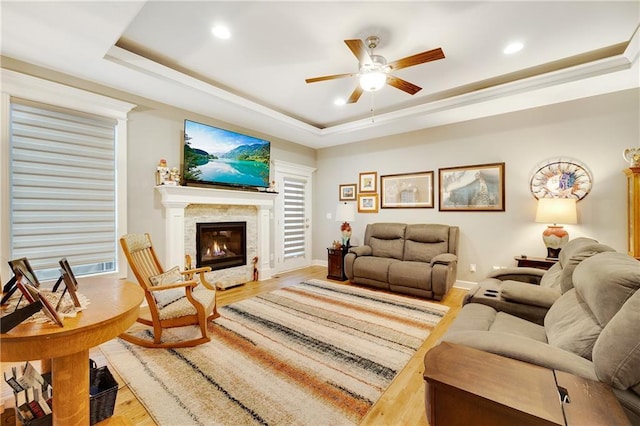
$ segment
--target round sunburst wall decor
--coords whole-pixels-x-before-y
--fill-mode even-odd
[[[592,177],[587,167],[583,164],[575,160],[553,158],[545,161],[535,168],[530,181],[530,189],[532,194],[536,199],[545,198],[576,198],[578,201],[585,197],[590,191],[592,186]]]

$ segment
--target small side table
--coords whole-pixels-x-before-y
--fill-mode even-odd
[[[347,278],[344,271],[344,258],[348,251],[348,249],[344,247],[339,249],[333,248],[328,248],[328,273],[327,278],[330,279],[342,281],[345,281]]]
[[[551,268],[557,261],[557,259],[550,259],[537,257],[521,256],[517,256],[513,258],[515,259],[518,267],[530,267],[547,270]]]

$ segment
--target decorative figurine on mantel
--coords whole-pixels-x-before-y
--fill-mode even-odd
[[[627,161],[628,161],[630,165],[629,167],[636,168],[636,167],[640,167],[640,147],[636,148],[628,148],[623,151],[623,158]]]
[[[165,159],[161,159],[158,164],[155,176],[156,176],[156,185],[162,185],[169,179],[170,173]]]

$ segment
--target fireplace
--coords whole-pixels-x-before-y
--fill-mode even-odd
[[[209,223],[196,223],[196,267],[210,266],[213,270],[217,270],[246,265],[246,222],[213,222]]]

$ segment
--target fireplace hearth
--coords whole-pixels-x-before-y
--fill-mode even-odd
[[[219,270],[233,267],[246,265],[246,222],[211,222],[207,223],[196,223],[196,267],[210,266],[214,270]]]

